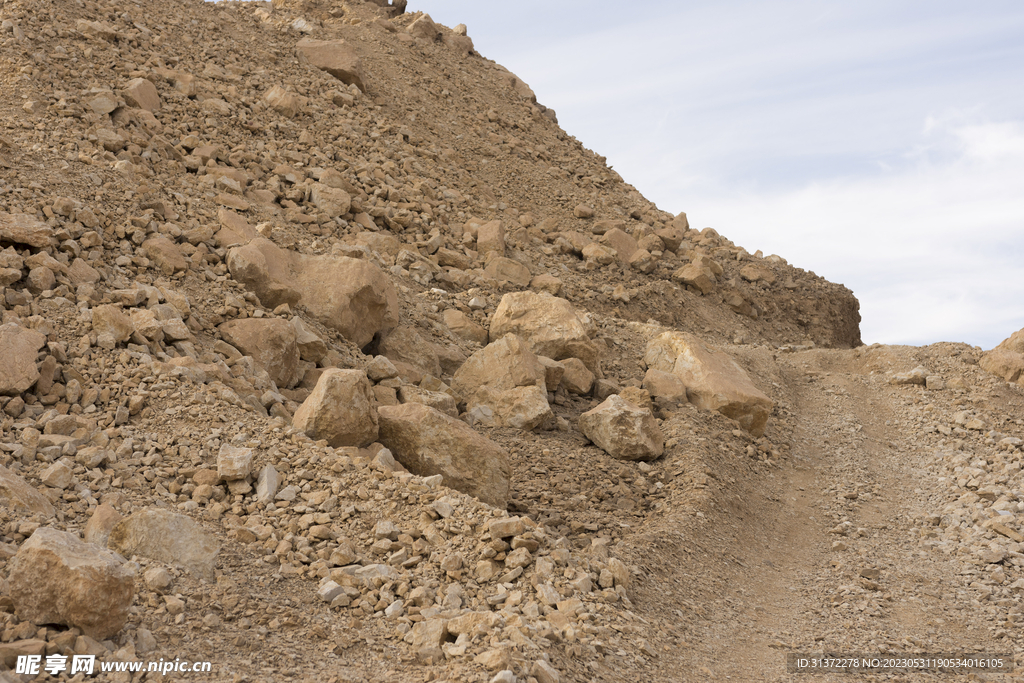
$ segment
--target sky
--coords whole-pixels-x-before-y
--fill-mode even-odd
[[[556,110],[562,128],[600,155],[627,181],[666,212],[686,211],[692,228],[712,227],[747,250],[778,254],[794,265],[850,287],[860,301],[864,343],[919,344],[956,340],[989,349],[1024,325],[1024,4],[1018,1],[862,0],[855,2],[776,0],[699,2],[651,0],[642,3],[518,0],[512,4],[467,0],[409,0],[409,11],[424,11],[449,28],[464,22],[478,52],[510,69],[533,88],[540,102]]]

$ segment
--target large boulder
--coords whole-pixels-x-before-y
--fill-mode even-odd
[[[511,472],[508,454],[491,440],[477,433],[465,423],[420,403],[409,403],[397,406],[383,406],[378,409],[380,425],[380,440],[410,472],[423,476],[441,475],[445,485],[477,498],[496,507],[504,508],[508,504]]]
[[[228,265],[233,277],[254,291],[264,305],[272,309],[287,302],[290,306],[301,305],[314,318],[327,327],[336,330],[359,347],[365,347],[377,333],[395,328],[399,320],[399,304],[396,290],[388,277],[376,266],[366,260],[337,256],[313,256],[282,249],[266,239],[256,237],[249,244],[229,250]]]
[[[528,386],[538,386],[546,391],[545,379],[546,371],[538,358],[521,338],[514,334],[507,334],[471,355],[456,372],[453,377],[451,386],[454,397],[461,403],[467,402],[479,388],[486,386],[492,389],[501,391]]]
[[[17,213],[12,214],[0,212],[0,245],[7,245],[11,244],[26,245],[37,248],[45,248],[57,245],[57,240],[51,227],[29,214]]]
[[[127,341],[135,330],[130,317],[124,312],[120,306],[113,304],[95,306],[92,310],[92,327],[98,338],[98,342],[101,346],[105,345],[103,339],[107,338],[107,344],[114,344]]]
[[[364,371],[329,368],[322,373],[314,389],[295,413],[292,423],[296,428],[314,439],[324,439],[333,447],[351,446],[364,447],[376,441],[378,436],[378,420],[374,405],[372,386]]]
[[[136,512],[119,522],[111,531],[107,546],[127,557],[139,555],[170,564],[180,565],[207,580],[213,580],[216,561],[220,548],[216,537],[205,530],[188,516],[160,508],[150,507]]]
[[[4,467],[0,465],[0,504],[16,513],[42,514],[48,517],[52,517],[55,511],[49,500],[18,475]]]
[[[217,327],[223,339],[236,348],[244,355],[252,356],[257,363],[266,369],[272,380],[281,388],[290,388],[295,386],[301,378],[299,372],[299,363],[300,357],[295,329],[288,321],[280,318],[246,318],[228,321]]]
[[[0,325],[0,366],[0,395],[14,396],[26,391],[34,385],[40,376],[36,363],[38,351],[46,344],[46,336],[37,331],[24,328],[15,322]]]
[[[1009,382],[1019,381],[1024,384],[1024,341],[1024,328],[1013,334],[990,351],[981,357],[979,364],[983,369],[1004,379]]]
[[[701,409],[717,411],[739,423],[742,428],[755,436],[762,436],[769,416],[774,407],[773,402],[753,384],[741,367],[727,354],[704,344],[692,335],[680,332],[666,332],[649,343],[644,360],[648,368],[669,372],[680,378],[685,386],[688,400]]]
[[[481,345],[486,345],[488,340],[488,333],[487,329],[477,323],[467,315],[458,309],[446,309],[443,314],[444,324],[457,336],[466,340],[475,342]]]
[[[638,407],[617,395],[611,395],[602,403],[593,409],[582,414],[578,422],[580,429],[587,438],[600,448],[613,457],[625,460],[655,460],[664,453],[664,436],[656,420],[649,409]]]
[[[490,327],[490,339],[496,340],[510,333],[518,335],[535,354],[558,360],[573,357],[580,359],[592,373],[600,377],[599,363],[600,357],[597,347],[589,338],[585,325],[567,300],[541,293],[524,291],[505,294],[493,315]]]
[[[304,38],[296,44],[296,51],[300,60],[328,73],[344,83],[357,86],[361,91],[365,91],[364,79],[361,61],[359,56],[354,49],[343,40],[327,41],[321,41]]]
[[[80,629],[84,635],[101,640],[117,635],[126,622],[135,591],[134,573],[123,557],[107,549],[81,541],[76,534],[61,531],[48,527],[40,527],[21,546],[11,563],[8,576],[8,590],[19,618],[37,625],[61,624]]]
[[[547,401],[546,369],[539,359],[517,335],[508,334],[470,356],[455,373],[452,383],[452,391],[459,403],[464,403],[476,421],[489,426],[507,426],[527,430],[552,424],[553,414]]]
[[[150,80],[143,78],[135,78],[129,82],[121,92],[125,100],[130,106],[150,112],[155,112],[159,110],[161,106],[161,98],[155,86]]]

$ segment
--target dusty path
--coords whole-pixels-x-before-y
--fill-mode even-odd
[[[790,457],[771,474],[739,480],[717,492],[706,519],[677,534],[682,553],[670,553],[645,598],[654,600],[657,586],[680,586],[680,590],[642,614],[677,626],[679,635],[673,647],[665,648],[656,667],[665,680],[791,681],[852,680],[848,675],[793,675],[786,672],[786,652],[895,653],[1013,652],[1010,642],[993,638],[991,608],[982,610],[956,555],[923,548],[920,520],[935,512],[934,501],[950,498],[946,485],[929,467],[935,451],[918,447],[903,425],[907,404],[916,400],[912,393],[892,395],[882,377],[870,375],[860,354],[848,351],[815,351],[781,357],[793,414]],[[937,680],[933,674],[915,674],[897,680]],[[671,541],[665,524],[662,543]],[[929,398],[949,401],[950,395]]]

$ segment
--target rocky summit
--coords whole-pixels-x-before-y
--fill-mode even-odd
[[[3,0],[0,9],[0,673],[15,681],[18,655],[95,655],[100,662],[210,661],[212,681],[477,681],[481,682],[799,680],[785,668],[788,653],[1020,653],[1024,586],[1024,330],[989,352],[953,342],[918,348],[862,345],[858,302],[848,289],[659,209],[566,131],[526,82],[478,52],[467,26],[446,27],[397,0],[277,0],[266,2]],[[154,681],[153,674],[101,673],[94,680]]]

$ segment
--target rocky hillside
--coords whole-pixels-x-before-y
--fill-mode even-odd
[[[884,418],[913,391],[912,422],[946,447],[945,466],[980,472],[962,483],[974,497],[932,525],[1013,539],[1012,519],[982,526],[984,510],[1017,510],[1000,456],[982,467],[965,448],[1020,455],[1012,422],[973,412],[974,388],[987,382],[973,349],[952,346],[926,352],[861,348],[857,301],[847,289],[661,211],[570,135],[523,81],[477,52],[468,32],[380,2],[179,3],[5,0],[0,9],[0,585],[0,667],[15,668],[18,656],[93,654],[101,661],[210,660],[212,680],[444,680],[461,681],[708,680],[720,659],[716,614],[740,618],[722,585],[741,562],[736,524],[768,531],[784,517],[791,473],[821,464],[821,450],[844,443],[824,495],[842,496],[827,515],[853,547],[861,536],[850,501],[868,500],[887,484],[855,471],[866,419],[823,407],[856,384],[889,391],[871,414],[872,439],[900,440]],[[980,560],[996,585],[1015,586],[1020,548],[1001,547]],[[973,559],[978,538],[948,530],[951,548]],[[861,568],[850,560],[817,577],[827,584]],[[779,547],[757,559],[775,565],[800,554]],[[820,378],[842,367],[843,387],[824,390]],[[814,535],[790,539],[813,562]],[[787,644],[815,648],[815,634],[792,634]],[[765,670],[785,665],[758,649]],[[96,680],[151,680],[121,673]]]

